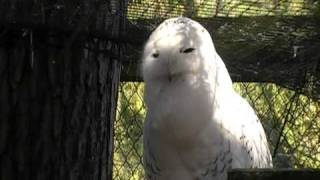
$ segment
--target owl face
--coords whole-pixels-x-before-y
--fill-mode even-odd
[[[187,75],[195,75],[201,71],[202,69],[208,62],[205,62],[206,59],[212,59],[212,56],[215,51],[210,35],[200,24],[190,19],[183,17],[179,17],[166,20],[156,28],[149,38],[145,46],[143,57],[143,73],[145,81],[150,80],[148,79],[171,81]]]

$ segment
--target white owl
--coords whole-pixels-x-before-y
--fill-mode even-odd
[[[231,79],[225,66],[215,49],[210,35],[205,28],[198,23],[188,18],[180,17],[166,20],[156,28],[149,38],[145,46],[143,56],[143,76],[145,83],[145,100],[147,108],[147,115],[144,130],[144,166],[147,180],[225,180],[227,176],[227,170],[234,168],[267,168],[272,167],[272,160],[263,128],[255,113],[248,103],[233,90]]]

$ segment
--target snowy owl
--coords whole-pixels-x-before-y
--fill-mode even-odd
[[[227,171],[232,168],[267,168],[272,167],[272,160],[263,128],[255,113],[248,103],[233,90],[231,79],[223,62],[214,47],[210,34],[202,25],[188,18],[179,17],[169,19],[160,24],[150,36],[144,48],[142,70],[145,83],[145,101],[147,108],[147,113],[144,128],[144,167],[147,180],[225,180],[227,176]]]

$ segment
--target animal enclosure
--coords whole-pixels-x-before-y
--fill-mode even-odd
[[[42,179],[139,180],[144,179],[142,164],[142,140],[143,124],[146,111],[143,99],[144,85],[141,76],[141,52],[150,33],[167,17],[186,16],[199,22],[210,32],[217,51],[224,61],[233,81],[235,90],[248,101],[255,110],[265,129],[276,168],[288,167],[301,168],[320,168],[320,0],[95,0],[42,1],[30,0],[1,0],[0,5],[0,131],[1,179]]]
[[[144,87],[141,81],[140,63],[140,55],[143,48],[143,43],[154,28],[166,18],[183,15],[197,20],[208,29],[211,34],[216,47],[217,51],[225,62],[234,83],[235,90],[243,96],[255,110],[263,125],[266,132],[276,168],[292,167],[297,168],[320,168],[320,149],[318,145],[320,141],[318,134],[320,126],[320,99],[319,90],[320,76],[319,53],[317,52],[320,46],[318,15],[319,7],[318,2],[292,0],[282,1],[270,1],[266,0],[250,1],[233,0],[227,1],[222,0],[202,1],[163,1],[145,0],[137,1],[131,0],[128,4],[128,20],[130,25],[127,30],[134,36],[129,40],[133,42],[127,46],[128,57],[124,62],[118,99],[117,116],[114,129],[115,133],[113,179],[143,179],[142,156],[143,151],[142,142],[143,123],[146,111],[143,101],[143,93]]]

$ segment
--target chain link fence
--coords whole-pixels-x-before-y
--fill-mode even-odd
[[[128,28],[128,32],[135,28],[144,32],[142,41],[146,40],[147,35],[165,18],[181,15],[203,20],[202,23],[208,30],[216,28],[210,25],[215,19],[233,17],[231,18],[244,17],[254,18],[259,17],[276,19],[280,17],[288,17],[286,28],[281,24],[272,24],[276,21],[264,22],[267,28],[272,27],[272,31],[265,32],[263,28],[257,29],[252,28],[257,32],[252,33],[248,27],[240,25],[248,22],[240,20],[235,24],[239,25],[237,33],[243,33],[245,38],[257,39],[252,44],[272,38],[275,43],[257,48],[245,39],[240,50],[234,51],[232,49],[239,39],[228,44],[225,39],[218,34],[215,42],[218,52],[225,61],[232,77],[235,81],[234,89],[246,99],[255,110],[263,125],[268,138],[269,144],[273,157],[275,167],[314,168],[320,168],[320,91],[318,90],[320,82],[319,73],[319,55],[312,54],[312,48],[319,47],[317,42],[310,45],[305,43],[311,36],[320,34],[311,26],[305,29],[300,28],[300,26],[294,25],[293,30],[288,30],[295,21],[291,21],[293,17],[316,17],[320,10],[318,1],[290,0],[156,0],[129,0],[127,16],[132,26]],[[142,44],[138,46],[128,45],[127,59],[131,60],[124,63],[124,73],[131,71],[131,79],[128,75],[121,84],[119,90],[116,122],[114,126],[114,146],[113,179],[118,180],[137,180],[144,179],[142,160],[143,149],[142,144],[143,124],[146,111],[143,99],[144,86],[139,71],[139,58],[142,48]],[[234,63],[229,59],[251,58],[250,55],[254,56],[254,62],[265,58],[263,66],[268,66],[269,69],[263,71],[261,77],[245,72],[253,69],[243,68]],[[235,27],[225,19],[217,26],[219,30],[230,26]],[[274,40],[281,36],[285,39],[280,43]],[[277,46],[277,50],[267,51],[272,46]],[[294,66],[287,61],[295,59]],[[310,67],[305,61],[314,62]],[[265,51],[264,57],[260,57],[261,51]],[[299,43],[304,45],[301,53]],[[245,73],[249,78],[238,75]],[[237,34],[231,34],[230,38],[234,38]],[[248,57],[238,57],[248,53]],[[276,60],[282,61],[277,65]],[[298,69],[303,67],[304,71]],[[240,69],[238,74],[236,68]],[[282,70],[287,72],[281,74]],[[134,35],[139,37],[138,33]]]
[[[143,143],[142,139],[143,129],[143,124],[146,112],[146,110],[143,101],[143,83],[135,82],[124,82],[120,84],[118,101],[117,116],[114,128],[115,132],[114,139],[115,143],[114,150],[114,154],[113,175],[114,179],[142,179],[143,175],[142,157],[143,149]]]

